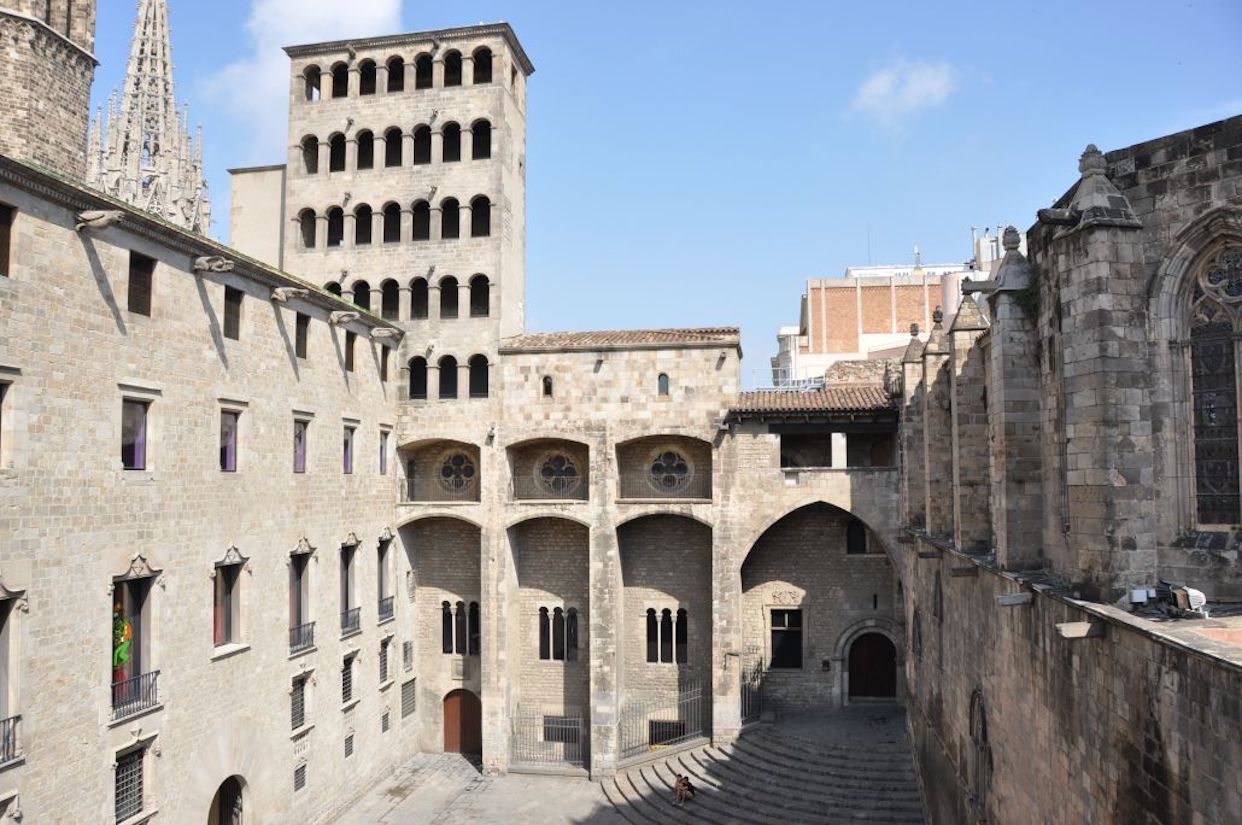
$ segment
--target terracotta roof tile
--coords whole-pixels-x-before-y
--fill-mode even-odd
[[[731,409],[735,412],[748,413],[848,412],[883,411],[895,409],[893,400],[885,389],[879,385],[856,384],[831,386],[809,391],[785,390],[765,390],[740,393]]]
[[[740,344],[740,333],[737,327],[701,328],[534,333],[502,339],[500,351],[587,350],[666,347],[686,347],[725,346],[735,347]]]

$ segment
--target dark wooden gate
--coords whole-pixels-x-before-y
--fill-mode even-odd
[[[851,698],[891,698],[896,696],[896,652],[892,642],[884,635],[877,633],[867,633],[856,638],[851,645],[849,655],[849,694]]]
[[[475,755],[481,755],[482,748],[481,725],[481,703],[478,697],[469,690],[457,689],[446,695],[443,701],[444,733],[444,751]]]

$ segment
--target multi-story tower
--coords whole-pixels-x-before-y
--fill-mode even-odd
[[[27,159],[80,180],[86,171],[84,151],[87,140],[90,89],[97,61],[92,54],[94,45],[95,1],[89,0],[0,0],[0,42],[3,46],[3,57],[0,61],[0,153]]]

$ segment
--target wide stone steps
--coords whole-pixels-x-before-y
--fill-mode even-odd
[[[767,825],[771,823],[875,823],[879,825],[923,825],[925,818],[913,768],[909,746],[896,742],[865,743],[856,747],[785,736],[785,730],[773,731],[760,727],[747,732],[734,744],[720,747],[704,746],[678,752],[658,760],[623,771],[604,785],[605,795],[627,821],[636,825],[656,823],[710,823],[714,825]],[[689,776],[698,794],[683,807],[674,806],[674,784],[677,773]]]

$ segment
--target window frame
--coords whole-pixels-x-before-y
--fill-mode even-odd
[[[239,461],[240,432],[242,410],[228,407],[223,407],[220,411],[219,420],[220,424],[219,467],[220,471],[226,473],[237,473]],[[226,424],[231,417],[232,424],[231,430],[226,429]]]
[[[306,475],[308,463],[307,461],[310,418],[295,415],[293,433],[293,474],[298,475]],[[302,436],[300,446],[298,436],[299,426],[300,424]]]
[[[121,430],[121,461],[123,470],[139,472],[150,470],[150,460],[151,412],[152,400],[148,398],[141,398],[124,395],[122,399]],[[126,426],[126,408],[141,410],[140,431],[134,434],[132,457],[128,464],[126,460],[125,430]]]
[[[806,610],[800,606],[794,607],[787,605],[769,605],[764,608],[768,633],[768,670],[791,672],[800,672],[806,670],[806,643],[807,639]],[[797,666],[776,664],[778,633],[797,638]],[[797,627],[788,624],[788,619],[796,614],[798,621]],[[779,626],[776,621],[778,613],[784,614],[785,623]]]
[[[224,338],[232,340],[240,340],[243,321],[243,303],[245,294],[244,290],[228,285],[224,285],[224,293],[223,314],[221,326],[221,331]]]
[[[295,326],[295,357],[305,361],[308,357],[310,316],[304,313],[296,313]]]
[[[344,475],[352,475],[354,471],[354,451],[357,432],[357,424],[346,423],[343,427],[342,454],[342,471]]]
[[[240,560],[216,564],[213,579],[213,645],[216,649],[242,644],[241,587],[241,575],[245,563]]]
[[[156,259],[130,249],[127,288],[127,311],[132,314],[153,317],[154,277],[157,263]]]
[[[0,277],[12,277],[12,256],[14,228],[19,210],[13,205],[0,202]]]

